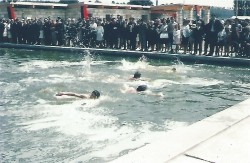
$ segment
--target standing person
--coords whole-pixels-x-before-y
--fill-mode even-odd
[[[18,21],[20,20],[16,19],[15,18],[14,22],[11,23],[11,27],[10,27],[12,38],[12,42],[16,44],[17,43],[18,29]]]
[[[42,21],[40,19],[38,20],[39,32],[39,36],[38,45],[44,44],[44,33]]]
[[[99,48],[102,48],[103,47],[103,43],[104,29],[102,25],[101,26],[101,22],[99,22],[97,23],[96,34],[96,38],[97,46],[98,44]]]
[[[121,49],[123,46],[123,50],[126,50],[127,49],[128,37],[128,27],[127,29],[128,23],[128,19],[125,19],[125,22],[124,20],[121,26],[120,33],[120,44],[121,48],[120,46]]]
[[[160,35],[161,21],[160,19],[156,19],[155,22],[154,26],[155,24],[155,32],[154,35],[155,33],[156,45],[156,49],[159,53],[160,49]]]
[[[103,37],[104,39],[103,44],[104,42],[104,47],[107,48],[109,47],[110,43],[110,39],[109,34],[110,36],[110,31],[109,24],[110,22],[104,18],[103,21],[102,25],[104,29],[104,36]]]
[[[176,24],[174,27],[173,36],[173,47],[172,47],[174,51],[175,49],[175,53],[178,53],[181,43],[181,31],[179,25],[180,24]]]
[[[44,23],[43,27],[44,31],[44,41],[45,45],[51,45],[52,40],[51,35],[51,24],[50,20],[46,18],[45,20],[44,18]]]
[[[183,22],[182,37],[182,43],[184,51],[183,54],[186,54],[187,52],[188,47],[189,43],[190,32],[189,21],[190,20],[186,20]]]
[[[24,19],[20,20],[17,21],[17,25],[16,29],[17,27],[17,33],[16,31],[17,35],[17,42],[18,44],[22,44],[23,40],[23,34],[22,27]]]
[[[246,29],[245,33],[243,37],[243,43],[242,44],[244,52],[244,55],[249,58],[250,56],[250,25],[246,27]]]
[[[58,44],[58,46],[62,46],[64,43],[64,36],[65,32],[64,25],[61,19],[58,19],[56,25],[55,29],[56,29]]]
[[[109,33],[110,39],[109,37],[110,43],[110,47],[111,49],[115,48],[118,49],[118,35],[119,35],[118,31],[119,33],[118,29],[118,25],[115,18],[112,18],[111,21],[110,25],[109,23],[109,27],[108,31],[111,33]]]
[[[202,26],[202,22],[200,21],[198,21],[196,26],[197,27],[193,29],[194,43],[194,55],[198,54],[197,53],[198,48],[199,50],[199,55],[201,55],[202,51],[202,45],[204,34],[204,30]]]
[[[50,28],[51,34],[52,46],[56,46],[57,44],[57,37],[56,24],[54,20],[52,20],[51,23],[51,30]]]
[[[38,23],[38,21],[36,18],[33,22],[34,34],[32,42],[34,44],[38,44],[39,40],[40,31],[40,27]]]
[[[169,36],[168,40],[169,46],[171,50],[170,49],[170,53],[173,53],[172,44],[173,46],[173,33],[175,24],[178,24],[174,21],[176,20],[172,17],[170,19],[170,23],[168,25],[168,30],[167,28],[168,34],[168,38]]]
[[[4,26],[3,21],[5,21],[0,19],[0,43],[3,42],[3,38]]]
[[[154,21],[150,21],[148,26],[148,30],[146,38],[147,38],[148,42],[148,46],[150,47],[150,51],[154,51],[156,42],[155,29]]]
[[[231,42],[231,27],[229,26],[225,26],[225,35],[226,33],[225,39],[225,43],[224,56],[227,56],[228,58],[230,51],[230,49],[229,51],[231,44],[232,40]]]
[[[210,21],[207,25],[207,33],[206,33],[208,38],[208,42],[210,45],[209,44],[210,50],[209,54],[206,55],[208,56],[213,56],[216,43],[217,43],[218,35],[218,34],[223,28],[223,27],[220,21],[216,19],[214,15],[213,14]]]
[[[219,53],[221,52],[221,54],[222,55],[225,44],[226,34],[225,29],[224,29],[218,33],[218,38],[216,46],[216,50],[215,55],[218,56],[220,55]]]
[[[162,23],[160,30],[160,48],[162,52],[167,52],[168,49],[169,51],[169,40],[168,25],[166,19],[164,19],[163,18]]]
[[[137,30],[137,26],[134,18],[130,18],[130,22],[128,24],[128,29],[129,33],[128,35],[130,44],[129,42],[129,49],[132,50],[136,50],[136,44]]]
[[[118,49],[121,49],[122,44],[123,40],[122,31],[124,20],[123,21],[123,16],[118,15],[117,17],[118,31]]]
[[[96,45],[96,34],[97,22],[96,24],[95,19],[91,20],[90,21],[90,45],[91,47],[95,47]]]
[[[11,19],[7,21],[7,42],[11,43],[12,41],[12,36],[11,29],[13,21],[12,19]]]
[[[140,51],[148,51],[147,46],[147,40],[146,36],[147,32],[147,27],[148,29],[146,22],[144,21],[142,21],[140,25],[138,27],[139,38],[140,44]]]
[[[7,30],[8,26],[7,28],[8,24],[7,21],[3,20],[3,28],[4,26],[3,31],[3,42],[8,42],[8,34]]]
[[[140,47],[140,51],[145,51],[149,50],[147,48],[147,36],[146,38],[147,31],[147,27],[148,29],[147,25],[145,21],[141,20],[140,24],[138,24],[138,31],[139,37]]]
[[[238,55],[240,44],[241,40],[240,39],[242,38],[240,38],[242,30],[241,31],[241,26],[238,21],[238,19],[235,19],[235,22],[232,24],[231,29],[232,46],[233,50],[231,51],[235,53],[235,55]]]

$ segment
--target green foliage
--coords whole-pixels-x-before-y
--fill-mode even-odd
[[[135,5],[149,6],[152,6],[153,4],[154,3],[150,0],[130,0],[130,2],[128,2],[128,4]]]

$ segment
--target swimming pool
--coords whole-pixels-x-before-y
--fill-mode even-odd
[[[0,137],[2,158],[5,162],[74,162],[80,161],[85,162],[107,162],[154,141],[168,131],[189,125],[212,115],[249,97],[250,93],[250,82],[249,68],[220,66],[197,64],[184,64],[180,61],[164,61],[133,58],[107,57],[85,53],[70,53],[0,49],[0,119],[1,133]],[[97,100],[86,100],[54,96],[58,92],[89,93],[95,89],[100,90],[101,98]],[[159,95],[125,93],[127,88],[136,87],[141,84],[147,84],[149,92]],[[136,81],[128,80],[138,69],[142,74],[142,80]],[[171,71],[174,66],[178,72]]]

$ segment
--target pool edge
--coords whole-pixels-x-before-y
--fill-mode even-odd
[[[244,58],[226,57],[204,56],[193,55],[183,54],[170,54],[158,52],[147,52],[135,51],[131,51],[116,49],[110,49],[88,48],[68,47],[54,46],[36,45],[18,44],[4,43],[0,43],[0,47],[2,48],[17,49],[40,50],[52,51],[73,52],[82,52],[86,51],[86,50],[94,53],[98,53],[98,55],[110,56],[129,57],[136,57],[138,58],[144,55],[145,56],[150,59],[161,59],[165,60],[174,59],[179,59],[184,62],[189,62],[201,64],[206,64],[225,65],[250,66],[250,59]]]
[[[184,163],[190,162],[194,163],[199,162],[226,162],[231,159],[234,160],[239,157],[243,159],[250,159],[245,153],[250,150],[250,145],[247,146],[247,148],[244,146],[245,151],[240,153],[245,154],[244,156],[232,155],[234,154],[229,155],[226,153],[237,153],[240,146],[247,144],[242,144],[238,143],[240,139],[244,139],[250,140],[250,132],[247,132],[247,134],[241,135],[235,135],[239,131],[246,131],[246,127],[250,130],[250,123],[246,123],[250,120],[250,98],[244,101],[220,112],[202,120],[191,125],[181,129],[177,129],[166,133],[166,135],[155,142],[154,142],[125,155],[115,160],[111,161],[113,163],[162,163],[169,162],[173,163],[186,162]],[[221,146],[229,144],[233,144],[237,147],[235,152],[234,149],[221,149],[220,152],[214,153],[213,154],[214,148],[218,145],[213,142],[219,142],[223,143]],[[229,140],[232,142],[225,141],[223,140]]]

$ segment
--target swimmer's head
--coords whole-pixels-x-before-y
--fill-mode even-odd
[[[96,90],[95,90],[91,93],[90,98],[93,99],[98,99],[100,96],[100,92]]]
[[[136,90],[137,90],[137,92],[145,91],[147,89],[147,85],[142,85],[138,86]]]
[[[134,77],[133,78],[137,79],[141,77],[141,73],[137,71],[137,72],[134,73]]]
[[[175,72],[176,72],[176,68],[172,68],[172,71]]]

